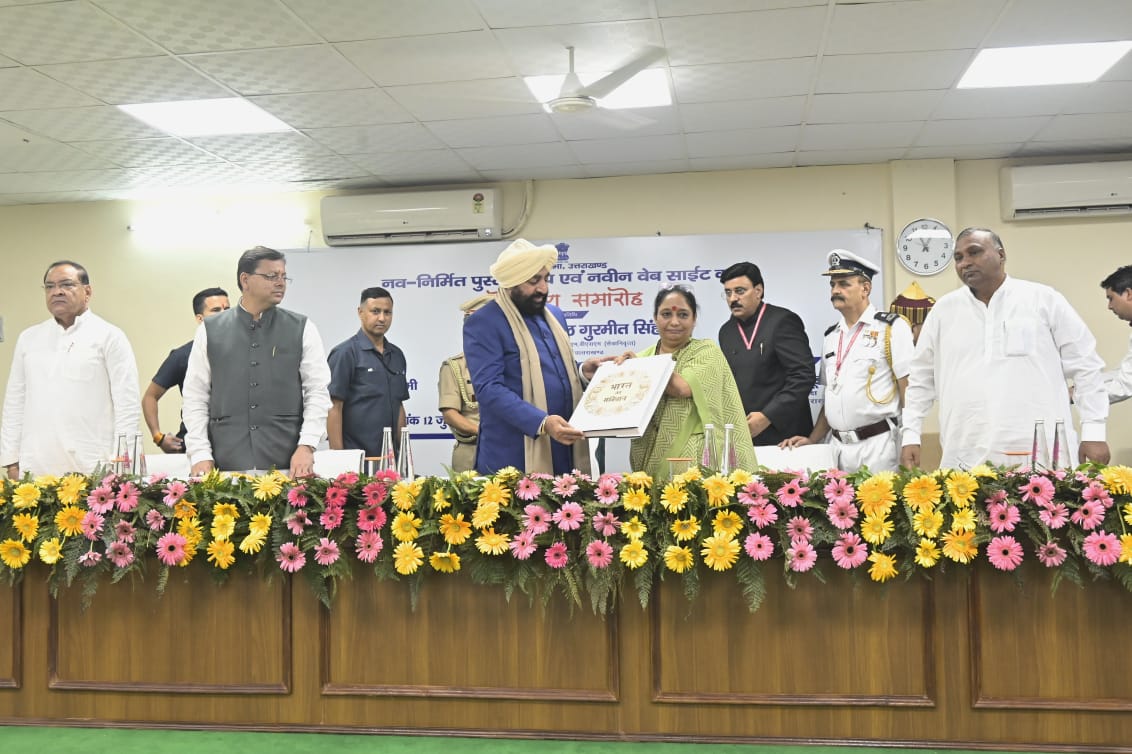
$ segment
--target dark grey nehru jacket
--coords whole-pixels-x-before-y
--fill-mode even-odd
[[[211,373],[208,434],[216,467],[221,470],[287,469],[297,446],[303,418],[303,397],[300,367],[305,316],[276,307],[266,310],[258,321],[238,306],[204,320],[207,336],[207,350]]]

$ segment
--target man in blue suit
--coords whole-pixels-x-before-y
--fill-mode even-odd
[[[496,299],[470,316],[464,324],[463,339],[465,357],[480,407],[480,431],[475,467],[479,473],[490,474],[510,465],[522,471],[561,474],[575,469],[589,473],[589,449],[582,433],[567,422],[582,394],[582,380],[591,378],[600,359],[587,359],[579,372],[566,331],[566,322],[561,310],[547,303],[548,278],[559,256],[554,245],[538,246],[519,238],[504,250],[489,270],[500,285]]]

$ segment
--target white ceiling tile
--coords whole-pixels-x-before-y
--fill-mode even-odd
[[[852,124],[823,124],[807,125],[803,129],[799,148],[805,151],[875,149],[896,145],[901,147],[910,146],[923,126],[923,122],[890,122],[886,123]]]
[[[1019,118],[987,118],[963,120],[939,120],[926,123],[915,141],[916,146],[950,146],[1014,142],[1020,143],[1028,140],[1044,125],[1051,120],[1051,116],[1034,116]]]
[[[320,40],[274,0],[193,0],[189,2],[169,2],[165,0],[93,0],[108,12],[174,53],[185,53],[274,47],[307,44]]]
[[[849,123],[928,120],[946,92],[932,91],[839,94],[820,94],[813,97],[806,118],[806,123]]]
[[[416,123],[314,129],[307,129],[306,134],[319,143],[340,154],[349,154],[419,150],[438,148],[445,146],[433,134],[420,124]]]
[[[464,170],[456,169],[447,171],[427,172],[420,171],[403,173],[394,172],[384,174],[380,177],[387,185],[404,188],[430,188],[446,185],[477,184],[485,180],[477,171],[468,168]]]
[[[493,32],[517,73],[524,76],[535,75],[564,74],[569,70],[569,57],[566,47],[575,47],[575,70],[584,73],[608,72],[617,69],[634,58],[646,46],[662,46],[663,40],[658,22],[650,20],[643,20],[517,29],[501,29]]]
[[[144,183],[153,186],[172,186],[184,188],[219,186],[234,186],[252,184],[265,180],[250,173],[237,165],[225,162],[201,165],[180,165],[141,169],[134,171],[137,175],[135,182],[138,186]]]
[[[2,55],[0,55],[0,68],[13,67],[20,65],[17,61]]]
[[[102,157],[120,166],[135,168],[165,165],[192,164],[219,162],[218,158],[178,138],[166,137],[159,138],[105,141],[89,141],[81,144],[83,150]]]
[[[1127,54],[1110,68],[1101,78],[1102,81],[1127,81],[1132,80],[1132,54]]]
[[[606,164],[598,164],[585,166],[585,176],[594,178],[673,173],[685,172],[688,168],[688,161],[684,159],[672,159],[670,160],[657,160],[634,162],[613,162]]]
[[[101,104],[96,100],[29,68],[8,68],[0,70],[0,111],[51,108],[74,107]]]
[[[722,157],[689,158],[689,169],[695,171],[718,171],[793,167],[795,159],[795,153],[792,151],[780,153],[745,155],[737,155]]]
[[[187,57],[188,62],[227,86],[244,95],[288,93],[367,88],[373,83],[329,45],[309,46],[194,55]]]
[[[329,150],[300,133],[290,132],[281,133],[228,135],[196,137],[187,141],[215,155],[234,162],[276,161],[280,160],[329,154]]]
[[[785,127],[718,131],[687,134],[686,138],[688,158],[710,158],[731,155],[748,155],[762,153],[778,153],[792,151],[797,147],[801,128],[794,126]]]
[[[671,69],[676,98],[679,103],[710,102],[778,97],[806,94],[810,89],[815,63],[815,58],[798,58],[796,59],[675,67]]]
[[[664,19],[662,27],[670,65],[678,66],[816,56],[820,50],[826,8],[815,7],[728,14],[688,16]]]
[[[477,170],[490,169],[504,169],[577,164],[577,160],[564,142],[548,142],[544,143],[493,147],[473,147],[456,150],[462,158]]]
[[[1062,114],[1101,113],[1127,112],[1132,102],[1132,81],[1112,81],[1110,82],[1098,82],[1088,85],[1075,87],[1066,99],[1061,110]]]
[[[248,172],[274,181],[307,181],[346,178],[366,176],[367,171],[347,160],[337,156],[324,156],[269,162],[238,163]]]
[[[796,159],[796,166],[842,165],[883,163],[902,158],[906,150],[899,148],[894,149],[856,150],[825,150],[803,151],[798,153]]]
[[[1062,0],[1017,0],[1009,5],[984,44],[989,47],[1015,46],[1132,39],[1132,11],[1127,0],[1075,0],[1069,3]]]
[[[947,119],[958,118],[1017,117],[1058,114],[1072,98],[1075,92],[1081,91],[1080,86],[1043,86],[1012,88],[974,89],[954,90],[946,92],[939,106],[934,113],[934,117]]]
[[[412,116],[399,105],[388,94],[378,89],[369,89],[258,96],[249,98],[252,102],[295,128],[316,128],[404,122],[412,120]]]
[[[651,18],[650,2],[646,0],[572,0],[568,3],[557,0],[525,0],[519,3],[512,0],[474,0],[475,4],[492,28],[525,27]]]
[[[2,112],[0,117],[50,138],[66,142],[162,137],[167,135],[145,124],[113,106],[105,106]]]
[[[110,104],[123,104],[231,97],[232,92],[218,85],[175,58],[169,57],[148,58],[62,64],[40,66],[38,70],[54,79]]]
[[[686,132],[729,130],[739,127],[761,128],[800,124],[807,99],[803,96],[790,97],[683,104],[679,108]]]
[[[816,93],[862,92],[869,91],[902,91],[920,89],[948,89],[956,83],[973,56],[972,50],[946,51],[825,56],[822,60],[816,87]]]
[[[482,29],[486,26],[470,0],[382,0],[379,12],[372,0],[283,0],[287,5],[304,21],[328,41],[340,41],[447,33]]]
[[[586,112],[552,114],[551,119],[558,131],[567,141],[606,138],[620,138],[628,135],[639,136],[673,134],[681,132],[679,114],[674,107],[657,107],[619,110],[608,110],[599,108]]]
[[[381,86],[390,86],[503,77],[512,75],[512,70],[500,46],[490,32],[484,31],[467,32],[403,38],[339,43],[337,47],[343,55]]]
[[[826,6],[829,0],[655,0],[659,17],[681,16],[703,14],[766,10],[811,6]]]
[[[23,193],[11,194],[0,194],[0,204],[10,205],[21,204],[33,205],[38,204],[58,204],[93,200],[99,198],[99,194],[95,192],[74,191],[68,192]],[[0,183],[2,183],[4,176],[0,176]]]
[[[825,51],[827,55],[891,52],[919,52],[925,50],[976,49],[994,23],[1006,0],[920,0],[916,2],[895,2],[842,5],[835,6]]]
[[[481,169],[478,171],[485,179],[493,181],[551,180],[558,179],[573,179],[584,178],[587,174],[585,168],[579,165],[559,165],[555,166],[518,168],[494,170]]]
[[[389,88],[387,92],[420,121],[430,121],[498,116],[542,112],[541,106],[522,82],[516,78],[490,79],[461,82],[415,85]]]
[[[21,146],[34,143],[49,142],[50,140],[45,137],[34,134],[24,129],[19,128],[0,119],[0,147]]]
[[[0,175],[0,193],[18,193],[76,191],[105,188],[123,188],[131,185],[133,178],[129,171],[110,169],[104,170],[10,173]]]
[[[920,146],[909,148],[902,159],[945,159],[964,160],[999,159],[1014,156],[1021,146],[1019,142],[999,144],[975,144],[922,147]]]
[[[1132,112],[1106,114],[1087,114],[1065,115],[1054,117],[1035,137],[1035,141],[1102,140],[1115,140],[1124,139],[1126,144],[1132,149]]]
[[[439,139],[450,147],[496,146],[517,143],[534,143],[559,140],[560,136],[548,114],[534,114],[492,118],[465,119],[428,122],[424,124]]]
[[[108,58],[124,58],[159,54],[160,49],[111,19],[87,2],[74,1],[0,8],[0,52],[26,65],[97,60]]]
[[[68,145],[51,142],[36,143],[14,146],[0,147],[0,172],[23,172],[91,170],[117,167],[113,163],[105,159],[86,153]]]
[[[473,169],[453,151],[448,149],[428,150],[351,155],[348,159],[380,177],[386,174],[407,174],[415,172],[436,174],[450,171],[456,173]]]
[[[636,138],[629,137],[625,138],[603,139],[570,142],[570,147],[580,162],[591,165],[596,163],[611,162],[641,162],[687,158],[683,135],[665,135]]]

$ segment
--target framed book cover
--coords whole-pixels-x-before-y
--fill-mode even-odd
[[[676,364],[669,354],[648,357],[628,359],[619,366],[610,361],[600,365],[569,421],[571,425],[582,431],[589,437],[638,437],[642,436],[657,407]]]

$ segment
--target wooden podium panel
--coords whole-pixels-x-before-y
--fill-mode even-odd
[[[707,574],[701,583],[701,595],[690,612],[676,582],[670,577],[662,588],[653,611],[655,700],[661,702],[713,704],[774,704],[856,706],[933,706],[935,693],[933,646],[933,602],[930,582],[895,583],[882,591],[862,574],[852,575],[826,570],[826,585],[811,580],[792,591],[777,573],[766,573],[767,596],[760,610],[752,615],[740,601],[733,574]]]
[[[18,688],[20,684],[20,668],[23,649],[21,645],[22,624],[21,601],[21,585],[12,586],[0,585],[0,688]]]
[[[529,605],[527,597],[516,594],[508,603],[501,588],[475,585],[460,575],[430,578],[422,590],[416,610],[411,611],[406,584],[370,581],[365,587],[339,591],[332,610],[322,612],[322,694],[421,697],[451,697],[598,702],[615,702],[618,698],[617,616],[600,619],[587,608],[575,608],[572,615],[564,599],[556,596],[544,610],[540,604]]]
[[[973,704],[980,708],[1132,711],[1132,659],[1126,650],[1132,618],[1132,601],[1122,587],[1114,583],[1091,582],[1083,589],[1063,580],[1055,594],[1050,592],[1051,577],[1043,566],[1031,562],[1018,570],[1025,586],[981,563],[971,583],[971,624]]]
[[[82,610],[80,588],[61,590],[58,600],[48,598],[49,624],[48,648],[49,688],[143,692],[161,691],[206,694],[286,694],[291,688],[291,588],[288,578],[278,575],[270,583],[260,575],[236,573],[222,586],[217,586],[203,568],[172,571],[164,596],[158,596],[152,579],[134,583],[102,584],[89,609]]]

